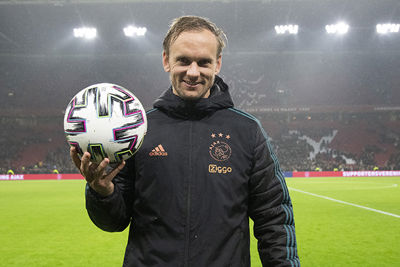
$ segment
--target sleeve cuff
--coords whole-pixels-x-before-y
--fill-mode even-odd
[[[115,187],[113,193],[107,196],[103,196],[95,191],[93,188],[92,189],[88,183],[86,185],[86,189],[85,191],[87,196],[88,194],[94,197],[95,199],[104,201],[105,200],[111,199],[115,194]]]

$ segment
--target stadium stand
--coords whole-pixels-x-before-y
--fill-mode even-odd
[[[394,170],[399,168],[400,152],[400,136],[398,115],[391,112],[384,112],[379,115],[363,114],[349,114],[340,120],[332,120],[332,114],[292,115],[284,114],[264,114],[259,117],[270,138],[283,170],[288,171],[307,171],[316,169],[325,170],[332,170],[336,168],[340,170],[372,170],[375,166],[382,170]],[[4,159],[1,163],[1,172],[4,173],[11,168],[17,173],[50,173],[53,169],[57,169],[62,173],[77,173],[69,157],[68,148],[62,129],[63,115],[37,115],[33,116],[21,115],[16,117],[3,117],[0,126],[3,130],[0,136],[0,156]]]
[[[221,75],[229,84],[236,107],[251,113],[259,118],[270,137],[281,164],[282,169],[286,171],[328,170],[338,169],[348,170],[399,169],[400,149],[400,107],[398,106],[400,79],[396,73],[398,62],[389,60],[389,54],[362,55],[346,54],[346,65],[341,54],[337,56],[317,54],[252,54],[230,53],[225,56]],[[82,88],[98,82],[114,82],[132,90],[148,110],[153,101],[168,85],[168,75],[163,72],[159,54],[140,55],[134,54],[125,57],[117,56],[94,56],[56,57],[6,57],[0,66],[2,76],[0,104],[1,126],[0,142],[1,174],[11,168],[18,172],[50,172],[56,167],[61,173],[76,172],[71,162],[63,133],[63,112],[70,99]],[[366,70],[360,71],[360,66],[368,66]]]

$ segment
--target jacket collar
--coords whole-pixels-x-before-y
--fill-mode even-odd
[[[215,76],[215,80],[210,92],[210,96],[207,98],[202,98],[198,100],[194,101],[186,101],[181,98],[173,93],[171,87],[162,94],[154,103],[154,107],[166,113],[171,116],[186,119],[199,119],[206,116],[210,115],[216,111],[220,109],[224,109],[228,108],[233,107],[233,102],[229,93],[229,89],[227,84],[219,76]]]

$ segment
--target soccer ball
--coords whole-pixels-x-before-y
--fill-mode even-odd
[[[71,146],[75,146],[79,155],[82,156],[86,150],[90,153],[92,162],[99,163],[105,158],[109,159],[111,164],[118,163],[129,158],[135,154],[140,147],[142,143],[147,130],[147,120],[145,111],[140,101],[130,92],[126,89],[118,85],[107,83],[100,83],[85,88],[76,94],[67,106],[64,117],[64,129],[67,141]]]

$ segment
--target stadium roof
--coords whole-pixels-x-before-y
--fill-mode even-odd
[[[378,2],[394,2],[391,0],[193,0],[131,0],[0,0],[0,5],[4,5],[37,4],[50,4],[54,5],[75,4],[104,4],[127,3],[142,3],[146,2],[171,3],[198,2],[215,2],[213,3],[220,2],[224,3],[235,2],[246,2],[250,4],[253,2],[271,3],[284,2],[296,3],[307,2],[321,3],[328,2],[334,3],[353,2],[361,2],[365,3]]]
[[[172,3],[187,2],[193,2],[195,1],[185,0],[131,0],[0,0],[0,4],[68,4],[77,3],[81,4],[86,3],[107,3],[111,4],[116,3],[129,3],[150,2],[168,2]],[[331,0],[268,0],[254,1],[252,2],[290,2],[297,1],[297,2],[304,1],[333,1]],[[197,0],[194,2],[240,2],[240,0]],[[249,1],[247,2],[251,2],[253,1]]]
[[[117,54],[143,52],[140,47],[146,47],[148,53],[159,53],[163,36],[172,18],[182,15],[199,15],[209,17],[224,29],[229,38],[228,51],[232,52],[253,53],[296,52],[316,53],[322,49],[361,52],[381,51],[399,53],[399,37],[378,38],[375,33],[375,24],[380,23],[400,23],[400,1],[396,0],[271,0],[249,1],[220,0],[206,1],[152,0],[148,1],[130,0],[119,1],[83,0],[66,0],[62,1],[42,0],[2,0],[0,4],[0,56],[9,55],[78,54],[84,53]],[[348,35],[340,40],[329,39],[324,32],[325,25],[338,22],[336,21],[345,19],[351,27]],[[80,43],[72,38],[73,28],[83,26],[96,27],[99,38],[91,43]],[[141,41],[124,38],[122,28],[131,24],[147,27],[146,37]],[[274,31],[274,24],[299,24],[299,34],[295,37],[277,37]]]
[[[132,0],[0,0],[0,4],[9,4],[13,5],[24,4],[53,4],[57,5],[68,4],[90,4],[94,3],[99,4],[104,4],[127,3],[153,2],[166,3],[170,3],[189,2],[193,2],[195,1],[185,0]],[[240,2],[240,0],[196,0],[195,2]],[[256,2],[284,2],[293,1],[293,0],[264,0]],[[330,0],[313,0],[316,1],[332,1]],[[295,0],[296,1],[311,1],[309,0]],[[247,1],[250,2],[252,1]]]

